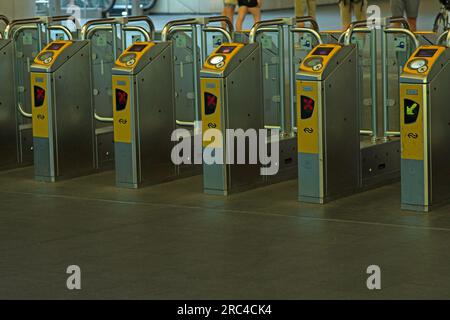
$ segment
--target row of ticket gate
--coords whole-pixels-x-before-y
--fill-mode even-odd
[[[0,43],[0,68],[5,85],[0,88],[0,127],[2,155],[0,169],[34,164],[36,180],[50,182],[115,168],[117,186],[133,188],[203,173],[204,191],[209,194],[225,195],[274,182],[299,177],[299,201],[321,204],[357,192],[396,181],[402,177],[402,208],[423,212],[450,199],[450,165],[446,158],[450,136],[450,108],[445,107],[448,100],[450,37],[448,32],[438,37],[430,33],[413,34],[404,19],[392,18],[376,28],[365,22],[354,22],[346,32],[320,32],[316,23],[310,16],[257,22],[249,33],[235,33],[230,22],[224,16],[170,21],[159,34],[148,17],[113,18],[88,21],[77,35],[65,24],[72,21],[69,16],[8,21],[3,17],[6,27]],[[229,129],[242,130],[247,160],[252,157],[249,150],[278,152],[275,175],[263,174],[269,170],[267,163],[238,163],[233,138],[228,135]],[[173,163],[175,142],[187,137],[194,147],[200,136],[201,154],[194,148],[182,156],[187,162]],[[257,148],[246,133],[249,129],[273,131]],[[210,130],[221,133],[221,140],[207,135]],[[221,161],[201,161],[206,154]],[[310,27],[298,26],[309,22]]]

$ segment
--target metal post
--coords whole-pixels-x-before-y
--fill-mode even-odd
[[[389,121],[388,98],[388,83],[389,79],[388,68],[388,57],[387,34],[385,31],[384,26],[381,26],[381,48],[382,80],[382,86],[383,104],[382,108],[383,116],[383,132],[384,140],[387,141],[389,140],[389,136],[386,134],[389,130]]]
[[[201,54],[201,58],[200,63],[201,61],[200,67],[203,67],[204,61],[205,60],[206,60],[208,54],[207,51],[207,37],[206,33],[204,29],[204,24],[200,25],[200,35],[201,47],[202,51]]]
[[[284,135],[285,133],[285,109],[286,107],[285,102],[286,98],[285,91],[285,64],[284,37],[285,33],[284,32],[284,25],[280,25],[278,28],[278,41],[279,63],[279,73],[280,81],[279,85],[280,91],[280,133]]]
[[[371,56],[371,84],[372,106],[372,140],[377,142],[378,138],[378,108],[377,85],[377,33],[375,28],[373,28],[370,33],[371,41],[371,46],[370,50]]]
[[[121,42],[121,46],[120,51],[123,52],[126,48],[127,47],[126,42],[126,33],[124,28],[124,24],[120,24],[119,26],[120,30]]]
[[[117,30],[117,26],[116,24],[112,24],[112,28],[113,46],[113,54],[114,60],[115,62],[118,58],[117,53],[117,37],[118,33]]]
[[[296,108],[296,93],[295,82],[296,84],[295,75],[296,73],[294,69],[294,64],[293,60],[295,53],[295,48],[294,50],[295,42],[295,35],[293,32],[289,32],[288,39],[288,50],[289,76],[290,80],[289,82],[290,98],[291,120],[291,134],[293,134],[296,126],[295,110]]]
[[[38,52],[42,51],[43,47],[42,42],[42,26],[39,22],[36,26],[37,26],[37,32],[38,48]]]
[[[194,55],[193,59],[194,77],[194,85],[195,107],[196,105],[195,112],[195,118],[197,122],[202,120],[201,119],[200,108],[199,85],[200,80],[199,77],[199,64],[198,59],[200,55],[200,53],[198,49],[198,40],[197,27],[196,25],[192,25],[192,33],[193,51]],[[201,64],[202,66],[202,61]]]

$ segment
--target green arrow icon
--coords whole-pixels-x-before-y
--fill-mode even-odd
[[[415,110],[418,106],[418,105],[416,102],[415,104],[409,107],[407,105],[407,115],[412,116],[416,115],[415,114],[414,110],[415,112]]]

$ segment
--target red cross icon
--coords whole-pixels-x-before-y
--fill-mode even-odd
[[[210,107],[215,107],[217,104],[217,97],[213,95],[208,95],[207,98],[207,106]]]
[[[314,110],[313,103],[314,101],[313,100],[308,98],[304,98],[303,101],[304,102],[303,106],[304,110],[314,111],[312,110]]]
[[[45,90],[41,88],[36,88],[36,100],[41,101],[43,101],[45,98]]]
[[[124,105],[126,104],[127,100],[127,93],[123,91],[122,92],[121,90],[117,92],[118,100],[119,104]]]

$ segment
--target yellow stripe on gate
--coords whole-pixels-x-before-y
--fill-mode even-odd
[[[319,102],[319,83],[315,81],[297,81],[297,107],[298,129],[298,153],[319,154]],[[308,113],[308,117],[302,119],[302,108],[306,108],[309,110],[304,110],[303,114]]]
[[[43,73],[31,73],[31,90],[32,112],[32,117],[33,137],[42,138],[49,138],[49,118],[48,105],[49,93],[47,79],[47,74]]]
[[[424,99],[425,95],[426,85],[416,84],[400,84],[400,97],[401,101],[400,106],[401,131],[402,159],[420,160],[424,161],[425,153],[424,127],[425,119],[425,103]]]
[[[131,98],[132,100],[131,83],[130,78],[126,76],[113,76],[112,80],[113,82],[113,107],[114,129],[114,141],[122,143],[131,143],[132,139]],[[119,104],[124,101],[118,101],[118,99],[126,99],[126,103],[122,106]]]
[[[213,129],[221,131],[222,129],[222,124],[221,120],[222,112],[221,107],[222,109],[221,84],[221,79],[215,78],[201,78],[201,97],[202,119],[202,129],[203,137],[205,137],[205,134],[208,130]],[[203,139],[203,147],[222,148],[223,146],[222,141],[215,141],[207,140]]]

